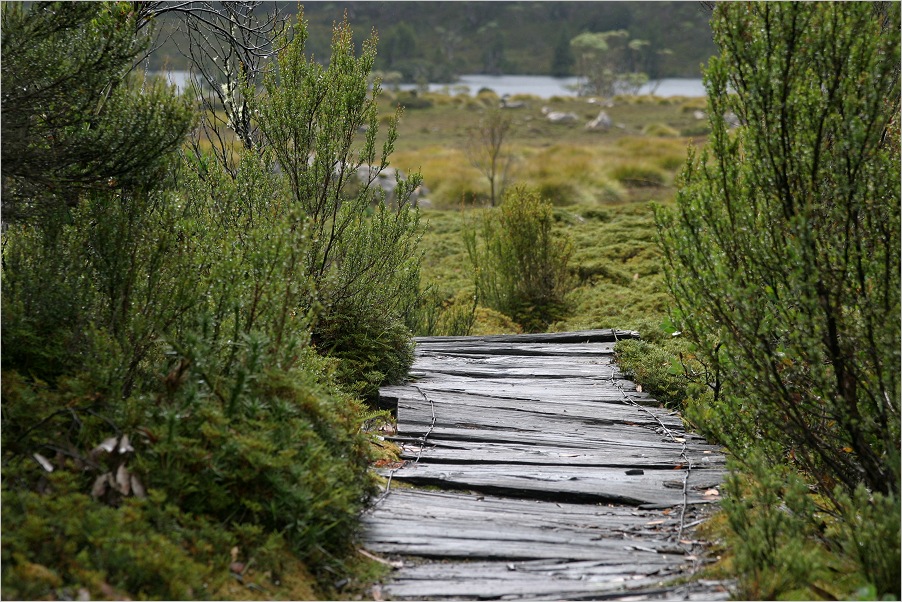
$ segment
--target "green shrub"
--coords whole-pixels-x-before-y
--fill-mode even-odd
[[[313,342],[321,352],[339,362],[336,368],[336,376],[350,391],[370,401],[376,401],[379,387],[384,384],[398,384],[406,378],[414,358],[411,331],[404,322],[387,318],[381,320],[375,310],[355,319],[351,313],[344,313],[318,323],[315,329]]]
[[[734,394],[722,398],[733,452],[740,456],[762,439],[796,450],[799,463],[831,492],[838,479],[851,493],[863,479],[872,490],[885,493],[897,491],[899,423],[887,414],[886,399],[895,399],[899,390],[899,356],[899,192],[898,111],[883,100],[897,97],[899,82],[889,52],[898,53],[891,34],[881,30],[865,37],[854,31],[861,27],[875,27],[869,5],[848,12],[829,5],[790,4],[772,12],[723,7],[718,16],[723,55],[707,69],[712,121],[711,150],[692,160],[683,177],[676,211],[659,213],[668,286],[672,292],[679,329],[698,340],[701,352],[712,355],[708,336],[722,344],[721,353],[728,359],[726,380]],[[789,94],[798,101],[790,119],[759,123],[756,118],[734,133],[721,116],[729,109],[743,115],[769,115],[769,101]],[[792,26],[800,17],[829,25],[829,31],[809,41],[803,54],[781,54],[801,36]],[[733,31],[758,32],[767,23],[780,37],[740,47],[732,45]],[[821,52],[837,53],[837,38],[858,58],[838,76]],[[842,94],[810,86],[822,76],[837,78]],[[760,64],[787,70],[792,77],[778,86]],[[734,70],[744,70],[756,77],[739,82]],[[860,169],[838,173],[838,165],[860,164]],[[723,94],[729,81],[737,94]],[[849,144],[834,145],[837,138],[849,139]]]
[[[658,137],[677,137],[681,134],[678,130],[665,124],[657,123],[651,123],[642,128],[642,135]]]
[[[305,229],[275,192],[272,171],[254,155],[245,155],[233,179],[214,161],[200,161],[183,169],[183,202],[175,220],[161,220],[175,204],[131,205],[131,211],[109,211],[102,229],[91,218],[91,202],[74,214],[76,222],[64,229],[73,253],[56,255],[58,263],[76,267],[87,249],[101,257],[118,258],[114,245],[103,249],[104,231],[119,232],[118,250],[136,248],[135,255],[123,268],[135,299],[128,305],[141,314],[109,312],[124,293],[108,275],[121,273],[99,264],[79,279],[81,289],[91,291],[92,306],[79,308],[98,318],[87,336],[90,362],[83,358],[79,378],[59,379],[55,389],[3,375],[5,461],[23,462],[36,452],[50,456],[58,448],[90,466],[90,449],[112,435],[129,434],[135,450],[124,467],[139,478],[149,492],[161,493],[179,510],[232,529],[247,524],[266,535],[280,532],[288,549],[319,574],[350,548],[361,506],[369,491],[366,442],[359,433],[360,405],[336,388],[329,360],[319,358],[307,344],[311,313],[298,311],[308,299],[310,280],[303,269],[308,247]],[[372,356],[410,362],[409,334],[404,330],[396,339],[404,349],[365,349]],[[89,493],[99,471],[79,471],[80,493]],[[94,504],[119,503],[121,496],[105,487]],[[128,378],[132,359],[140,365],[140,378]],[[20,484],[23,489],[40,490],[40,478]],[[26,237],[10,241],[8,250],[24,248]],[[123,395],[123,382],[132,382],[133,395]],[[17,271],[15,277],[26,282],[31,275]],[[44,564],[24,555],[22,563]],[[184,274],[205,274],[205,278],[183,278]]]
[[[704,364],[719,366],[725,386],[720,396],[692,404],[690,419],[727,447],[746,476],[731,477],[732,500],[725,504],[742,595],[753,597],[821,597],[841,599],[857,592],[900,597],[898,508],[900,472],[898,402],[900,391],[899,21],[899,4],[718,4],[712,23],[721,52],[706,69],[711,134],[708,148],[691,157],[681,179],[676,209],[657,213],[675,324],[694,342]],[[731,128],[724,116],[732,111],[742,124]]]
[[[460,291],[455,294],[446,290],[431,288],[424,297],[417,323],[411,328],[417,336],[466,336],[471,334],[476,320],[476,296],[470,291]]]
[[[657,165],[663,169],[669,171],[674,171],[684,166],[686,161],[685,157],[671,155],[662,157],[656,161]]]
[[[361,60],[353,58],[350,29],[345,25],[336,32],[335,55],[326,74],[316,65],[299,74],[301,30],[281,56],[284,90],[271,78],[264,98],[255,98],[267,144],[238,154],[227,164],[202,153],[163,163],[169,171],[149,184],[82,191],[75,205],[40,222],[18,224],[3,233],[3,500],[5,511],[2,576],[4,597],[78,597],[106,597],[211,598],[248,595],[230,590],[229,563],[237,558],[270,574],[275,597],[308,599],[310,588],[280,589],[278,575],[284,566],[295,573],[288,582],[310,584],[302,560],[321,584],[329,581],[353,549],[360,511],[372,489],[367,438],[359,432],[365,412],[361,401],[350,394],[402,377],[413,358],[404,320],[418,302],[417,213],[406,205],[417,178],[401,183],[395,204],[364,185],[352,199],[342,195],[354,169],[334,174],[335,158],[386,167],[394,133],[375,160],[376,111],[365,82],[375,48],[368,46]],[[323,79],[323,87],[301,86],[320,100],[305,106],[291,91],[303,73]],[[287,133],[313,139],[316,158],[280,136]],[[313,123],[313,129],[290,129],[299,122],[272,124],[279,112]],[[371,126],[359,155],[350,145],[362,122]]]
[[[487,202],[489,197],[488,193],[483,190],[481,186],[474,186],[472,181],[468,179],[462,180],[455,179],[441,182],[432,193],[432,197],[439,208],[459,208],[462,206],[478,206]]]
[[[506,193],[500,208],[484,211],[478,229],[472,226],[464,233],[469,256],[475,270],[477,295],[480,303],[508,315],[528,331],[539,331],[565,313],[565,297],[573,282],[568,266],[573,247],[569,240],[552,232],[553,216],[552,206],[535,192],[522,188],[516,188]]]
[[[625,340],[619,342],[615,347],[617,362],[626,375],[642,385],[644,390],[666,405],[678,407],[688,396],[688,382],[674,356],[658,346],[639,340]]]
[[[696,354],[693,345],[684,338],[670,334],[660,326],[651,324],[641,333],[647,333],[648,340],[623,340],[614,347],[619,366],[627,374],[643,386],[645,390],[667,405],[679,408],[689,400],[708,395],[718,396],[721,391],[719,365],[705,364],[700,356]]]
[[[258,386],[245,387],[242,396],[227,404],[209,391],[207,366],[180,358],[165,379],[162,393],[123,400],[100,397],[91,379],[69,379],[55,391],[6,371],[3,375],[4,423],[4,523],[2,580],[4,597],[39,598],[74,594],[84,587],[92,597],[134,596],[169,599],[218,598],[229,577],[230,549],[244,562],[254,558],[257,575],[274,574],[265,586],[293,598],[278,582],[280,573],[293,582],[299,567],[292,564],[300,556],[319,572],[347,547],[354,530],[363,494],[369,485],[358,420],[347,400],[327,394],[314,367],[323,360],[308,352],[307,368],[288,374],[271,370],[244,375]],[[121,433],[130,436],[130,452],[102,452],[98,444],[111,436],[122,445]],[[33,459],[32,453],[42,453],[55,470],[49,474]],[[115,483],[97,490],[105,470],[115,473]],[[140,482],[142,490],[120,491],[121,483],[130,481],[132,489]]]
[[[641,164],[626,164],[614,168],[611,174],[613,178],[625,186],[635,188],[654,188],[664,186],[666,182],[666,176],[664,172],[657,168]]]
[[[683,113],[693,113],[696,111],[705,111],[708,109],[706,97],[698,97],[696,98],[692,98],[681,102],[680,107],[680,111]]]
[[[412,192],[422,182],[418,173],[398,182],[393,199],[387,200],[383,191],[368,180],[364,186],[353,185],[359,172],[372,174],[387,168],[397,134],[396,127],[400,110],[390,124],[382,147],[377,149],[379,85],[369,89],[367,83],[376,55],[376,38],[365,41],[361,55],[356,58],[352,31],[347,21],[335,27],[329,66],[324,67],[305,54],[306,30],[302,20],[296,25],[297,35],[285,32],[279,42],[284,47],[264,79],[262,91],[247,90],[251,108],[259,114],[259,125],[264,142],[281,170],[280,184],[307,225],[309,244],[302,269],[310,279],[309,293],[298,308],[303,312],[319,307],[319,318],[311,324],[315,347],[340,359],[345,365],[338,373],[351,387],[363,382],[370,393],[378,386],[377,375],[396,381],[412,360],[402,329],[417,301],[419,277],[419,212],[409,203]],[[363,142],[356,143],[358,130],[367,125]]]
[[[618,203],[624,201],[627,193],[619,182],[609,180],[605,180],[595,185],[594,194],[597,201],[603,203]]]
[[[400,106],[406,109],[414,110],[419,109],[427,109],[432,107],[434,103],[431,99],[418,95],[416,91],[406,91],[397,93],[395,97],[395,102]]]
[[[864,486],[860,486],[851,495],[839,491],[836,495],[842,509],[841,520],[834,521],[827,531],[827,536],[840,543],[842,555],[851,560],[855,571],[863,577],[856,591],[863,592],[865,597],[876,598],[877,594],[885,596],[897,593],[902,579],[902,558],[899,545],[901,508],[898,496],[869,492]],[[847,587],[846,591],[853,591],[853,587]]]
[[[806,485],[791,469],[771,467],[762,462],[744,466],[752,472],[751,478],[744,477],[734,470],[728,477],[723,488],[725,494],[722,503],[730,529],[730,537],[727,544],[733,553],[733,562],[739,578],[738,598],[770,600],[803,595],[806,589],[824,580],[826,567],[823,558],[809,542],[818,534],[812,520],[817,509]]]
[[[706,136],[711,133],[711,128],[707,122],[700,122],[700,123],[691,125],[683,128],[680,131],[680,135],[686,137],[697,137]]]
[[[470,334],[475,336],[497,334],[519,334],[523,332],[522,327],[507,316],[495,310],[485,307],[477,307],[474,313],[472,328]]]
[[[3,486],[4,523],[17,525],[14,535],[5,529],[2,547],[3,573],[2,577],[3,597],[10,599],[58,599],[65,596],[75,598],[83,588],[92,598],[136,597],[155,599],[210,599],[228,577],[228,551],[237,543],[234,535],[202,519],[193,519],[159,496],[147,500],[129,499],[117,508],[97,503],[75,485],[76,476],[69,472],[56,472],[45,477],[53,492],[46,494]]]
[[[173,369],[178,378],[146,413],[145,424],[151,443],[136,454],[135,470],[145,475],[147,487],[167,492],[167,498],[186,511],[228,524],[253,524],[268,532],[281,534],[295,554],[317,570],[330,563],[330,556],[345,553],[357,527],[357,516],[372,483],[367,473],[367,449],[356,418],[361,412],[351,399],[323,386],[324,360],[309,352],[290,370],[275,369],[267,352],[270,341],[255,334],[243,338],[225,371],[213,372],[208,359],[214,352],[200,333],[186,342]]]
[[[812,492],[816,489],[789,465],[774,466],[761,456],[757,462],[731,463],[731,473],[724,485],[723,512],[727,519],[726,552],[738,578],[736,597],[743,599],[892,599],[900,581],[900,555],[899,551],[900,507],[898,498],[872,493],[860,486],[851,496],[837,489],[838,512],[827,510],[826,497]]]
[[[536,188],[538,193],[542,198],[547,199],[554,205],[559,206],[571,205],[580,200],[583,193],[582,187],[576,182],[570,179],[550,178],[544,178],[537,184]]]
[[[607,222],[611,220],[611,213],[607,210],[603,209],[589,208],[591,209],[586,209],[581,212],[582,216],[586,219],[591,220],[596,220],[600,222]]]

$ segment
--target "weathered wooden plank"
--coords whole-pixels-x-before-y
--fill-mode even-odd
[[[469,360],[463,360],[446,356],[433,356],[420,359],[417,363],[415,373],[420,374],[436,374],[460,376],[470,378],[492,378],[497,379],[530,377],[534,378],[559,379],[576,377],[595,378],[609,378],[616,369],[610,361],[586,361],[545,363],[541,362],[515,362],[511,361],[499,362],[490,362],[479,356]]]
[[[512,522],[527,524],[569,524],[592,525],[594,529],[604,527],[619,531],[628,530],[645,524],[649,521],[660,521],[661,528],[677,523],[672,510],[647,510],[634,507],[602,503],[572,503],[483,495],[475,493],[395,488],[389,496],[367,511],[367,517],[383,515],[396,520],[405,521],[407,517],[422,518],[465,518],[471,520],[482,520],[490,517],[499,523]],[[703,509],[690,507],[686,512],[699,513]],[[399,507],[403,513],[394,512]]]
[[[429,447],[420,452],[420,445],[412,444],[402,449],[401,458],[411,460],[419,456],[429,463],[478,464],[523,464],[564,465],[568,466],[679,470],[686,468],[686,461],[682,455],[675,457],[672,452],[652,446],[633,446],[619,442],[599,442],[591,449],[586,449],[544,446],[531,446],[514,443],[459,441],[437,439],[432,436]],[[685,453],[694,469],[721,468],[725,465],[720,455],[693,449]]]
[[[405,431],[406,435],[399,435],[392,438],[397,441],[417,442],[428,433],[428,440],[472,442],[484,443],[493,442],[527,445],[535,447],[548,447],[571,448],[574,454],[581,450],[602,448],[604,442],[598,438],[587,442],[587,437],[598,437],[598,430],[586,428],[577,428],[569,433],[551,433],[543,431],[530,431],[518,432],[502,427],[495,429],[465,424],[449,427],[439,425],[431,429],[425,421],[418,425],[410,424]],[[622,444],[633,447],[652,446],[672,446],[674,450],[674,462],[679,458],[679,452],[682,448],[681,444],[671,442],[662,435],[653,436],[651,433],[647,438],[641,439],[637,436],[632,438],[619,440]],[[593,441],[598,442],[596,447]]]
[[[658,407],[661,403],[646,393],[637,391],[633,382],[622,380],[617,382],[623,389],[618,389],[606,378],[567,378],[555,380],[553,388],[547,379],[504,379],[484,378],[476,379],[452,375],[439,375],[435,373],[418,373],[414,370],[411,374],[416,377],[414,384],[428,395],[428,391],[439,391],[514,399],[558,399],[566,401],[607,401],[611,403],[622,403],[625,395],[637,404],[650,407]],[[390,395],[394,388],[386,388],[384,395]]]
[[[614,354],[613,345],[598,349],[599,345],[570,345],[565,349],[543,345],[522,346],[522,348],[537,351],[533,354],[511,355],[508,349],[504,349],[505,353],[476,353],[476,349],[468,349],[466,353],[457,353],[434,349],[424,350],[414,353],[417,363],[438,362],[464,365],[478,364],[502,367],[521,366],[533,366],[541,368],[557,365],[572,365],[591,366],[595,365],[610,366],[614,365]]]
[[[685,431],[680,418],[665,411],[637,412],[635,407],[596,401],[594,405],[566,402],[545,402],[530,400],[496,400],[453,393],[416,391],[420,395],[398,398],[399,421],[403,424],[409,421],[416,422],[423,411],[436,414],[437,423],[451,425],[461,421],[470,423],[497,424],[507,423],[514,428],[538,430],[547,429],[555,430],[557,424],[578,425],[616,425],[618,429],[628,433],[634,430],[655,430],[664,425],[672,432]]]
[[[387,587],[386,591],[394,598],[430,599],[443,598],[478,599],[495,599],[515,597],[522,600],[525,596],[543,598],[561,599],[564,595],[568,599],[598,599],[599,594],[624,590],[623,586],[628,578],[622,576],[620,581],[607,581],[589,582],[582,580],[549,579],[545,577],[526,579],[521,575],[517,575],[513,578],[481,578],[436,580],[431,582],[425,582],[418,580],[400,580]],[[631,582],[637,588],[661,583],[661,578],[649,578]]]
[[[419,463],[399,469],[394,474],[394,479],[422,485],[433,485],[517,497],[562,501],[599,503],[604,502],[632,505],[676,506],[683,503],[683,476],[680,471],[647,469],[641,474],[627,474],[627,470],[602,467],[587,468],[564,466],[518,465],[510,464],[501,466],[432,464]],[[703,493],[715,487],[722,481],[724,470],[713,469],[695,470],[690,473],[688,497],[689,503],[708,503],[717,499]]]
[[[552,433],[579,433],[586,436],[590,446],[592,441],[620,440],[629,441],[645,441],[654,442],[662,439],[662,433],[656,432],[661,426],[650,421],[641,426],[637,423],[630,427],[625,419],[618,421],[600,417],[560,415],[499,408],[487,413],[480,407],[455,406],[448,404],[432,404],[414,401],[398,404],[399,420],[406,426],[414,427],[422,422],[424,414],[428,415],[430,421],[434,409],[437,427],[468,427],[494,429],[507,428],[521,432]],[[638,420],[642,420],[642,416],[634,416]]]
[[[555,411],[551,404],[561,408],[561,414],[570,410],[569,406],[588,408],[601,404],[613,405],[622,408],[610,410],[628,415],[635,415],[640,418],[648,413],[636,414],[635,410],[624,403],[624,395],[618,390],[601,386],[596,382],[568,383],[568,389],[560,390],[554,388],[534,386],[524,386],[520,393],[513,387],[498,387],[486,386],[485,381],[461,381],[438,383],[427,381],[418,381],[415,386],[403,386],[383,387],[380,394],[393,407],[399,399],[440,399],[444,397],[455,403],[479,403],[480,399],[485,400],[484,405],[489,408],[493,402],[500,408],[515,406],[548,407],[549,411]],[[657,415],[674,415],[660,407],[659,403],[646,394],[633,391],[625,391],[630,397],[644,407],[659,409],[663,412],[653,412]]]
[[[487,358],[495,357],[504,358],[536,358],[540,359],[551,358],[611,358],[614,354],[615,343],[564,344],[560,345],[552,345],[537,343],[486,343],[470,345],[463,345],[459,343],[434,343],[419,345],[414,352],[417,359],[439,355],[452,358],[466,358],[470,357]]]
[[[464,343],[468,345],[484,342],[503,343],[538,343],[553,344],[614,342],[629,338],[639,338],[639,334],[634,331],[611,329],[597,329],[593,330],[553,333],[541,333],[510,335],[462,336],[446,336],[418,337],[414,339],[418,345],[427,345],[431,343],[444,343],[451,342]]]
[[[518,398],[531,398],[544,392],[547,396],[552,385],[547,379],[525,377],[506,379],[488,377],[480,378],[420,371],[414,366],[411,372],[414,385],[425,389],[455,391],[471,394],[481,394],[485,393]],[[657,400],[652,400],[650,395],[636,391],[636,385],[630,381],[618,377],[615,387],[611,380],[610,374],[600,374],[595,377],[584,376],[555,379],[553,385],[556,394],[568,398],[593,398],[593,393],[614,399],[617,393],[622,400],[623,393],[635,398],[648,400],[655,405],[661,405]]]
[[[557,600],[618,600],[634,602],[656,600],[710,601],[730,599],[730,593],[723,582],[704,581],[696,583],[672,585],[665,580],[666,575],[644,578],[640,575],[613,577],[611,583],[575,579],[568,581],[557,579],[549,582],[541,580],[523,582],[519,574],[515,573],[507,579],[499,577],[491,581],[463,580],[449,583],[445,581],[436,582],[434,588],[425,582],[402,580],[387,587],[386,591],[395,599],[433,600],[442,599],[472,600],[477,599]]]
[[[428,385],[423,388],[411,387],[392,387],[382,395],[392,398],[394,407],[402,401],[407,409],[433,404],[437,407],[446,404],[455,411],[469,406],[488,414],[499,410],[513,410],[533,413],[544,416],[571,417],[576,420],[584,419],[596,419],[628,424],[640,425],[663,424],[674,430],[683,430],[683,422],[677,413],[663,408],[649,407],[645,410],[637,412],[635,407],[623,403],[623,399],[619,392],[611,392],[609,396],[589,399],[562,398],[547,390],[541,398],[522,398],[481,395],[432,389]]]
[[[710,581],[669,586],[667,580],[679,570],[669,567],[648,571],[644,567],[607,573],[591,571],[580,573],[578,567],[570,568],[564,562],[553,572],[534,573],[524,569],[525,563],[469,563],[437,563],[423,566],[435,567],[434,572],[417,572],[418,566],[402,570],[395,581],[384,589],[393,599],[506,599],[533,600],[563,599],[570,600],[598,600],[611,599],[637,601],[644,600],[729,600],[730,593],[724,582]]]
[[[679,527],[677,513],[665,511],[643,511],[619,506],[557,503],[433,491],[400,490],[393,492],[391,508],[378,505],[367,515],[371,550],[391,553],[399,544],[425,557],[466,558],[467,562],[408,565],[400,570],[386,590],[391,596],[432,599],[450,597],[534,596],[539,591],[571,599],[584,589],[561,583],[567,581],[592,586],[584,592],[597,594],[599,582],[608,592],[638,585],[638,577],[652,577],[656,587],[665,576],[679,571],[692,558],[670,541]],[[495,561],[473,560],[483,558],[499,558]],[[522,589],[524,582],[531,585],[526,591]]]

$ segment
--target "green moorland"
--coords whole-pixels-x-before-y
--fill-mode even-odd
[[[591,131],[583,127],[603,110],[593,100],[575,97],[518,97],[525,107],[507,110],[512,128],[502,150],[512,158],[507,180],[508,189],[524,184],[552,204],[556,230],[573,241],[573,253],[569,267],[576,279],[560,315],[547,329],[558,330],[617,327],[639,329],[645,337],[656,338],[667,315],[667,296],[660,254],[655,244],[654,204],[671,205],[675,194],[674,181],[686,158],[688,146],[704,144],[707,122],[699,118],[705,107],[704,98],[618,97],[604,109],[614,123],[607,131]],[[498,106],[499,98],[488,90],[475,94],[422,94],[414,99],[400,97],[409,103],[399,126],[399,137],[392,164],[406,172],[419,171],[423,177],[431,207],[423,210],[424,222],[422,278],[446,305],[465,307],[475,292],[474,275],[462,233],[478,219],[489,195],[488,179],[469,161],[468,142],[486,113]],[[518,332],[522,326],[486,307],[478,307],[471,333]],[[580,119],[564,124],[549,123],[542,109],[576,114]],[[386,108],[400,101],[397,95],[387,91],[383,96]],[[451,334],[440,326],[434,333]]]

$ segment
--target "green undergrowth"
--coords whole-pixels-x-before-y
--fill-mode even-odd
[[[14,32],[34,42],[3,58],[3,75],[15,90],[38,90],[32,98],[3,106],[37,129],[22,129],[21,152],[46,151],[4,173],[2,325],[2,598],[9,599],[311,599],[355,596],[375,575],[371,561],[359,554],[360,514],[378,484],[369,468],[386,450],[366,425],[387,416],[365,404],[381,383],[403,379],[412,361],[412,342],[404,321],[418,297],[418,214],[406,201],[418,177],[401,182],[393,203],[372,189],[344,187],[352,172],[333,175],[332,162],[386,164],[393,145],[375,145],[378,111],[365,95],[376,44],[373,38],[357,58],[348,23],[336,27],[330,67],[305,60],[303,24],[286,37],[264,91],[248,89],[265,145],[217,154],[200,152],[184,136],[203,115],[191,113],[191,101],[161,87],[152,96],[135,80],[121,80],[143,50],[119,51],[95,42],[134,36],[133,14],[118,4],[61,4],[50,7],[3,5],[4,49]],[[133,122],[184,144],[150,150],[118,143]],[[68,105],[54,92],[77,71],[94,75]],[[86,145],[124,172],[114,177],[81,152]],[[7,191],[15,194],[19,212],[7,221]],[[59,148],[94,132],[100,142]],[[109,101],[111,88],[138,105]],[[48,169],[45,157],[58,156],[65,168]],[[353,135],[366,124],[371,134],[357,145]],[[304,81],[303,106],[291,85]]]
[[[648,341],[671,336],[661,328],[666,316],[668,303],[659,254],[654,242],[655,232],[652,201],[620,204],[573,205],[553,208],[553,230],[571,241],[572,255],[568,263],[573,288],[564,296],[562,315],[546,327],[550,332],[599,328],[623,328],[639,330]],[[430,210],[423,212],[427,228],[423,240],[422,276],[448,307],[464,310],[471,307],[476,291],[473,266],[468,256],[463,236],[468,224],[477,219],[482,209],[469,208],[462,210]],[[517,332],[523,327],[513,318],[479,305],[471,333],[494,334]],[[661,202],[670,202],[664,197]]]

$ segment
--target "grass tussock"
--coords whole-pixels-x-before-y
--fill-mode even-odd
[[[652,123],[643,128],[642,133],[647,136],[671,138],[679,137],[680,133],[678,129],[669,126],[665,124],[657,123]]]

